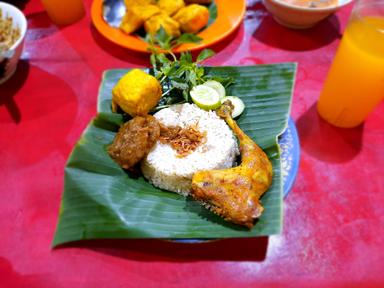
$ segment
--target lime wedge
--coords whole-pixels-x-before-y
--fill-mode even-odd
[[[234,107],[233,111],[232,112],[232,118],[235,118],[241,115],[245,108],[245,104],[244,103],[239,97],[233,96],[225,96],[221,101],[221,103],[223,103],[228,100],[231,102]]]
[[[199,85],[194,87],[193,87],[190,93],[193,102],[199,107],[205,110],[213,110],[219,107],[221,104],[220,96],[216,90],[210,87],[203,85]]]
[[[222,99],[226,96],[226,92],[224,86],[219,82],[214,80],[211,80],[207,81],[202,85],[210,87],[216,90],[218,93],[220,97],[220,99]]]

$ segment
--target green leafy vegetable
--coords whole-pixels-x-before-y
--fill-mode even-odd
[[[200,43],[203,39],[195,34],[185,33],[179,37],[175,39],[175,40],[177,46],[182,44],[193,43]]]
[[[161,50],[170,51],[175,48],[182,44],[193,43],[197,44],[201,42],[202,38],[194,34],[184,33],[178,37],[174,37],[167,34],[164,28],[161,26],[157,33],[154,35],[147,34],[144,39],[149,45],[148,50],[153,53],[156,53]]]
[[[167,107],[173,104],[179,103],[192,102],[190,98],[189,93],[192,88],[209,80],[215,80],[222,83],[225,88],[234,83],[234,81],[232,77],[221,76],[219,77],[206,74],[204,67],[199,65],[199,63],[216,54],[213,51],[205,48],[197,57],[196,62],[193,62],[193,58],[190,52],[183,52],[178,59],[172,52],[162,53],[156,52],[151,55],[150,60],[153,68],[152,73],[161,83],[164,93],[157,107],[155,107],[154,111]]]
[[[216,6],[215,1],[211,1],[213,2],[210,4],[208,8],[210,16],[208,23],[208,26],[212,24],[215,20],[217,17],[217,4]]]
[[[215,55],[215,52],[212,50],[208,49],[204,49],[198,56],[197,58],[197,62],[201,62]]]

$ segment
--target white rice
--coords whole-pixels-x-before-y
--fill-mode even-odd
[[[215,112],[202,110],[193,104],[182,104],[173,106],[161,110],[154,115],[159,122],[166,126],[171,127],[179,126],[183,128],[196,125],[197,129],[202,133],[206,132],[206,142],[200,146],[190,154],[182,158],[177,157],[177,153],[169,144],[163,144],[158,141],[145,159],[141,162],[141,168],[144,175],[154,186],[181,194],[185,196],[189,194],[191,187],[191,180],[194,173],[201,170],[222,169],[233,167],[236,157],[239,153],[237,141],[232,132],[225,122],[217,116]]]

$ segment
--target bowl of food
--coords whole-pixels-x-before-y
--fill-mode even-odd
[[[21,55],[23,47],[25,34],[27,29],[27,22],[25,17],[23,13],[17,8],[9,4],[0,1],[0,84],[5,82],[7,80],[13,75],[16,70],[17,64]]]
[[[289,28],[300,29],[310,28],[319,22],[332,14],[342,7],[353,1],[351,0],[262,0],[266,8],[273,16],[278,23]]]

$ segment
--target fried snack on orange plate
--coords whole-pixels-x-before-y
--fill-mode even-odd
[[[160,28],[162,27],[169,36],[177,37],[180,36],[180,27],[179,23],[166,14],[162,13],[162,14],[155,15],[145,21],[144,26],[146,32],[152,35],[155,35]]]
[[[182,31],[188,33],[196,33],[208,24],[209,18],[209,10],[204,6],[196,4],[193,4],[180,9],[173,17],[180,25]]]
[[[159,7],[155,5],[141,5],[143,6],[135,5],[137,6],[133,6],[126,10],[126,14],[123,16],[122,21],[120,25],[120,29],[125,32],[125,33],[130,34],[134,32],[140,28],[144,23],[145,21],[154,15],[159,14],[161,11]]]
[[[185,6],[184,0],[158,0],[158,5],[161,9],[164,12],[168,15],[170,15],[170,16],[174,14],[178,11]]]
[[[129,9],[134,6],[139,5],[145,5],[152,4],[156,4],[156,0],[124,0],[126,8]]]
[[[212,0],[185,0],[186,3],[191,4],[211,4],[212,2]]]
[[[131,116],[134,117],[138,115],[143,116],[147,115],[152,108],[156,106],[162,95],[162,89],[158,80],[154,77],[138,69],[133,69],[121,78],[113,89],[112,92],[112,111],[116,112],[118,107]]]

